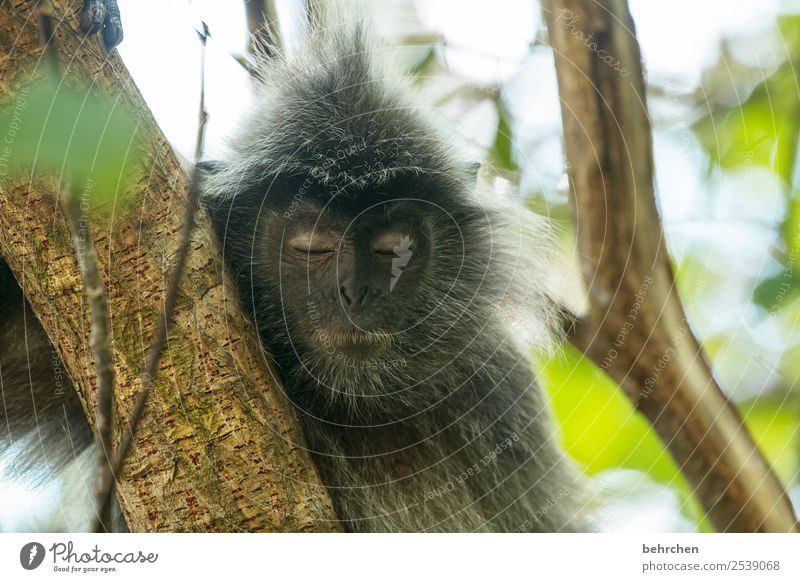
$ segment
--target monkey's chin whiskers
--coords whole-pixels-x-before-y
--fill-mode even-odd
[[[376,349],[389,348],[396,345],[396,337],[392,334],[382,330],[373,330],[369,331],[354,329],[317,328],[312,334],[312,340],[323,353],[341,350],[371,351]]]

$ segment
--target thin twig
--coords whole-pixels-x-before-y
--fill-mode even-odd
[[[41,42],[45,53],[45,59],[47,63],[50,75],[54,80],[58,80],[61,76],[57,49],[52,20],[51,6],[48,0],[42,0],[38,6],[38,22]]]
[[[69,179],[61,191],[60,201],[73,241],[74,250],[81,272],[90,313],[90,345],[94,354],[97,378],[95,421],[97,448],[97,460],[96,493],[97,499],[114,481],[110,463],[113,445],[113,403],[115,376],[110,336],[110,323],[106,289],[100,272],[96,251],[92,241],[88,217],[81,208],[81,194],[73,181]],[[39,5],[38,17],[41,36],[51,77],[56,80],[60,78],[61,74],[49,3],[45,1]],[[107,506],[104,511],[96,513],[96,531],[112,531],[110,512]],[[84,191],[84,195],[88,196],[88,191]]]
[[[199,120],[195,152],[195,163],[191,174],[185,209],[181,238],[174,270],[170,279],[162,313],[161,312],[155,334],[151,344],[145,371],[141,380],[142,387],[137,394],[133,412],[127,429],[123,434],[112,464],[112,475],[120,475],[135,438],[138,427],[143,417],[146,404],[152,390],[169,329],[179,289],[179,284],[187,259],[196,212],[199,205],[201,172],[198,166],[202,154],[208,115],[205,108],[205,48],[209,33],[207,25],[203,22],[203,30],[197,32],[202,44],[201,63],[201,83]],[[98,507],[103,510],[110,506],[114,485],[112,481],[98,500]]]
[[[96,494],[98,498],[114,481],[110,463],[112,456],[112,424],[114,385],[115,380],[110,335],[110,326],[106,290],[100,272],[96,253],[91,237],[87,216],[81,212],[81,193],[70,183],[62,190],[61,203],[73,241],[74,250],[79,263],[90,313],[90,345],[94,353],[97,377],[95,424],[98,445],[97,460]],[[109,507],[97,513],[95,531],[108,532],[112,531],[112,527]]]

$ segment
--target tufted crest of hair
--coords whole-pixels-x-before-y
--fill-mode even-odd
[[[215,177],[214,188],[219,195],[231,195],[275,175],[313,173],[314,178],[329,188],[341,190],[351,186],[380,185],[399,173],[447,172],[455,167],[457,158],[429,133],[431,122],[422,108],[417,107],[404,88],[402,74],[392,71],[388,64],[379,65],[371,50],[365,23],[355,23],[348,28],[338,26],[309,30],[297,50],[261,58],[258,67],[259,86],[255,109],[247,116],[235,141],[231,144],[234,152],[223,172]]]

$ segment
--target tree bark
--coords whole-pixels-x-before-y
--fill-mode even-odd
[[[233,288],[225,283],[218,248],[205,216],[199,216],[170,334],[152,394],[131,455],[119,483],[119,498],[131,531],[330,531],[340,529],[329,498],[310,458],[292,408],[258,344],[255,332],[240,312]],[[53,0],[52,5],[62,68],[72,84],[88,90],[92,85],[140,114],[137,127],[143,162],[126,186],[129,206],[114,208],[108,219],[91,226],[108,292],[117,387],[115,397],[115,442],[128,421],[163,298],[178,242],[188,179],[117,54],[105,52],[99,36],[85,37],[78,30],[79,0]],[[58,199],[57,177],[7,176],[0,184],[0,253],[8,262],[75,384],[86,411],[94,411],[96,391],[95,368],[89,342],[89,320],[79,273]],[[23,87],[46,74],[32,1],[0,1],[0,101],[24,101]]]
[[[794,531],[798,524],[783,488],[744,427],[737,412],[720,389],[690,328],[677,291],[654,198],[652,146],[640,52],[626,0],[547,0],[546,9],[550,42],[554,50],[564,129],[564,140],[570,180],[572,210],[590,305],[581,333],[576,336],[580,347],[617,382],[652,424],[675,458],[716,528],[721,531],[780,532]]]

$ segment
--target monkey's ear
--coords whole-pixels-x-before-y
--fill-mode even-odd
[[[223,168],[223,163],[219,161],[213,160],[204,160],[197,163],[197,167],[205,173],[210,174],[216,173],[218,171]]]
[[[481,167],[481,162],[469,162],[465,165],[465,169],[468,180],[470,182],[474,185],[477,181],[479,172]]]

